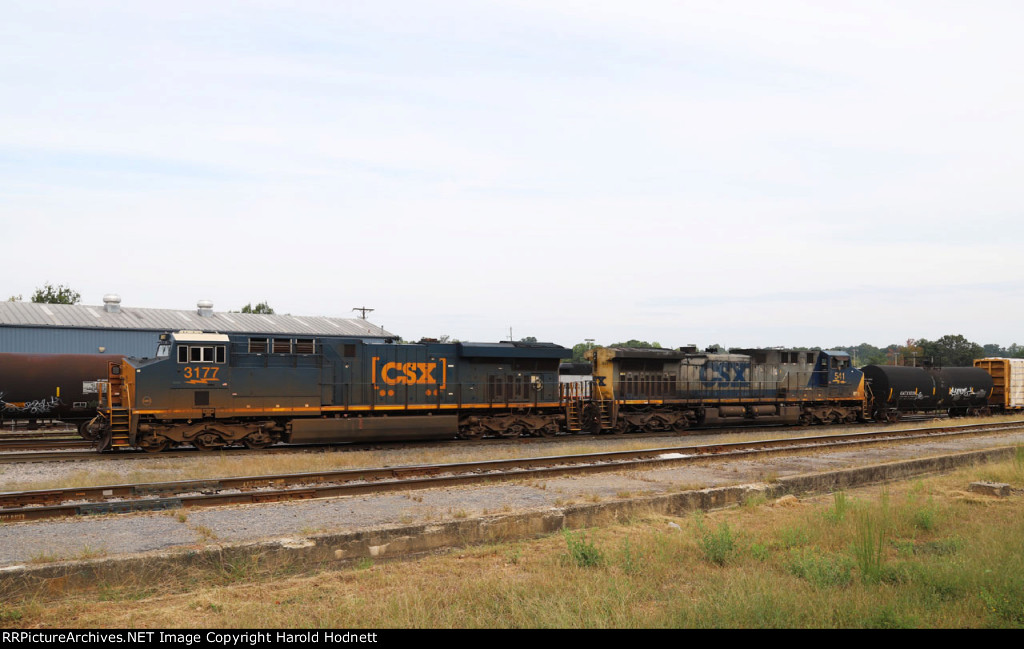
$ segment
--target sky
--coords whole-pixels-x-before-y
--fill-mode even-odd
[[[638,338],[664,345],[793,346],[884,345],[956,333],[981,344],[1024,342],[1024,40],[1024,4],[1016,2],[649,0],[330,1],[0,2],[0,298],[30,295],[46,283],[70,285],[90,305],[115,292],[130,307],[190,309],[205,298],[220,312],[266,301],[279,313],[354,318],[365,305],[370,321],[409,340],[435,336],[487,342],[529,336],[570,346],[590,338],[600,345]]]

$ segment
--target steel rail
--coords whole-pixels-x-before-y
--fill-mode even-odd
[[[690,446],[676,446],[651,449],[434,465],[421,465],[169,482],[0,493],[0,521],[32,520],[66,516],[160,510],[189,507],[276,502],[290,500],[376,493],[542,477],[547,478],[573,474],[614,471],[677,464],[716,457],[742,456],[870,445],[890,442],[997,433],[1024,429],[1024,421],[994,425],[970,425],[937,429],[914,429]],[[305,488],[280,489],[297,483]],[[174,494],[170,497],[153,497],[161,494]]]

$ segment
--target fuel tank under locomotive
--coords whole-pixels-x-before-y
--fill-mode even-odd
[[[917,412],[941,410],[950,410],[952,414],[964,414],[971,409],[985,407],[993,385],[992,377],[986,372],[978,368],[957,367],[951,368],[929,368],[869,365],[861,369],[873,396],[872,409],[877,417],[893,412]]]

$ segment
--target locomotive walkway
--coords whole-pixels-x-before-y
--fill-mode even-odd
[[[217,565],[232,558],[257,554],[279,561],[338,565],[368,557],[378,560],[472,543],[529,537],[556,531],[561,526],[584,527],[646,513],[679,516],[698,508],[707,509],[735,504],[755,492],[774,498],[787,494],[802,496],[951,469],[964,464],[1011,456],[1024,442],[1024,431],[954,440],[929,440],[880,448],[807,451],[790,455],[737,459],[710,459],[698,463],[596,475],[532,479],[517,482],[220,508],[0,524],[0,593],[37,587],[64,588],[86,583],[102,574],[131,572],[137,578],[158,578],[161,572],[183,565]]]

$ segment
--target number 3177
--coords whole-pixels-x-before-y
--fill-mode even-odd
[[[185,379],[194,382],[204,382],[217,380],[218,367],[196,367],[186,366],[183,371]]]

